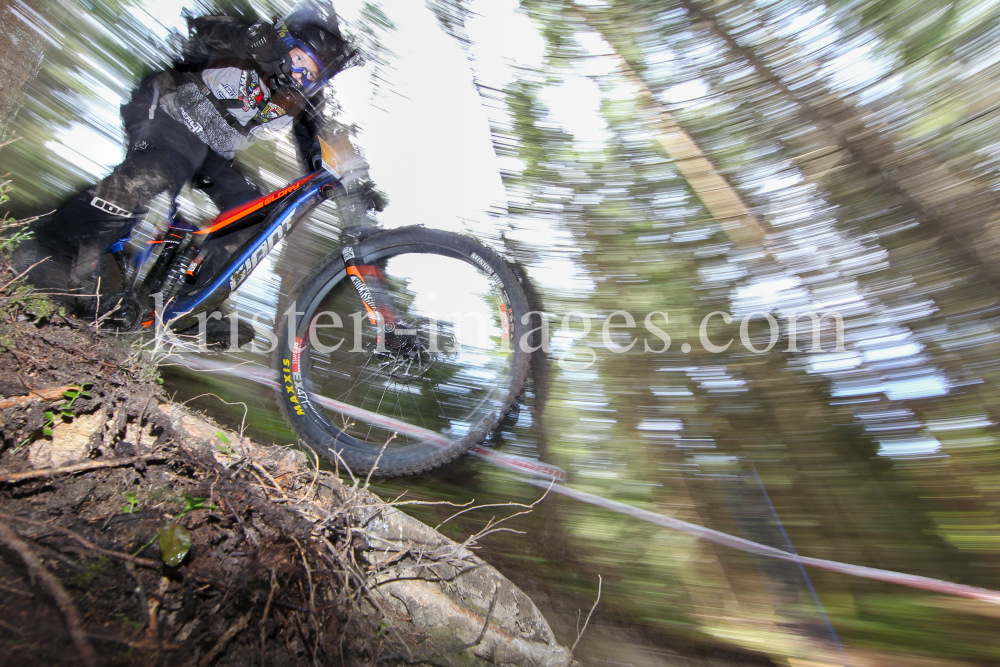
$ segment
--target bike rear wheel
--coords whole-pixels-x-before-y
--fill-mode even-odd
[[[292,301],[298,315],[282,314],[274,366],[282,375],[277,400],[284,416],[300,439],[331,461],[339,459],[357,474],[392,476],[418,473],[446,464],[482,441],[507,413],[524,386],[530,358],[522,343],[527,327],[528,302],[516,277],[498,255],[473,239],[457,234],[415,227],[375,233],[354,247],[364,280],[390,295],[396,330],[382,333],[370,320],[341,252],[331,255],[306,279]]]

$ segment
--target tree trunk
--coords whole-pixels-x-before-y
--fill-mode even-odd
[[[49,10],[48,3],[41,1],[33,8],[17,0],[0,0],[0,149],[8,140],[8,130],[23,102],[25,90],[31,80],[37,76],[44,58],[46,49],[54,44],[53,37],[55,30],[47,17]]]
[[[817,79],[801,94],[792,89],[768,62],[767,53],[795,54],[796,49],[789,41],[772,33],[768,33],[768,48],[759,49],[739,43],[717,14],[706,9],[696,0],[678,0],[678,5],[686,11],[694,23],[724,43],[732,56],[749,64],[762,82],[774,88],[792,106],[803,123],[818,130],[839,157],[837,166],[848,164],[868,175],[868,188],[873,193],[879,190],[891,194],[899,206],[917,221],[932,228],[962,261],[981,270],[996,285],[1000,285],[1000,223],[996,212],[1000,201],[974,173],[957,173],[953,167],[924,157],[916,160],[898,153],[890,137],[865,126],[864,114],[841,96],[829,90]],[[819,63],[804,61],[797,70],[809,72],[820,71]]]
[[[598,21],[589,13],[574,7],[590,27],[602,35],[618,56],[624,77],[639,89],[641,102],[647,112],[651,125],[658,130],[657,140],[708,211],[735,243],[743,247],[761,248],[765,246],[765,232],[760,220],[751,212],[740,194],[715,167],[688,132],[679,125],[665,106],[657,100],[644,80],[635,70],[610,32],[602,29]]]

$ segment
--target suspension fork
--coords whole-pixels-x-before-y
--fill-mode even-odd
[[[374,325],[380,326],[380,321],[385,332],[391,332],[395,330],[396,326],[395,310],[383,275],[378,267],[373,264],[365,264],[358,259],[354,246],[346,246],[342,250],[347,273],[351,282],[366,308],[368,320]]]
[[[417,330],[401,329],[396,316],[397,308],[384,276],[378,266],[361,261],[359,247],[361,239],[370,231],[374,231],[378,227],[367,217],[365,203],[359,195],[358,187],[367,177],[367,168],[351,171],[329,186],[324,186],[323,196],[336,201],[344,225],[343,236],[347,243],[341,250],[348,276],[364,306],[369,322],[377,328],[377,352],[386,352],[386,341],[400,340],[401,336],[415,336]]]
[[[342,250],[348,276],[365,307],[368,319],[377,329],[377,352],[386,352],[386,342],[402,336],[414,336],[417,330],[399,328],[396,305],[389,290],[384,276],[377,265],[364,263],[359,260],[354,246],[346,246]]]

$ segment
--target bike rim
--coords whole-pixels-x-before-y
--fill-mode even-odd
[[[395,304],[400,327],[416,330],[416,335],[403,337],[408,343],[394,346],[391,336],[379,346],[377,326],[373,325],[355,288],[342,270],[318,290],[297,328],[292,363],[301,379],[306,409],[338,435],[334,444],[369,449],[450,448],[483,438],[482,425],[491,423],[509,395],[513,376],[514,355],[510,306],[490,275],[470,260],[450,251],[411,251],[405,253],[385,251],[376,263]]]

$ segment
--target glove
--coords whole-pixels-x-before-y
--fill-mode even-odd
[[[288,116],[295,116],[309,105],[309,100],[303,95],[301,91],[293,87],[285,87],[281,88],[274,93],[271,98],[271,102],[283,109]]]
[[[370,179],[361,182],[361,191],[360,196],[364,202],[366,211],[382,212],[387,206],[389,202],[385,194],[378,190]]]
[[[248,27],[241,37],[241,50],[245,56],[253,59],[259,63],[267,66],[271,69],[276,69],[278,64],[286,55],[285,43],[274,28],[268,24],[261,21]]]

